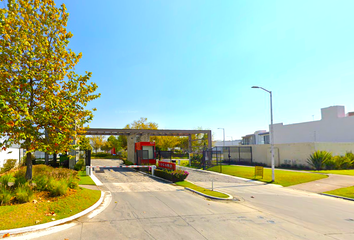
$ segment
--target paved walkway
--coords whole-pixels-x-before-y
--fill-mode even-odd
[[[341,175],[333,174],[327,174],[330,177],[311,182],[295,185],[288,187],[289,188],[305,191],[316,193],[321,193],[341,188],[347,187],[354,186],[354,176]],[[187,180],[194,182],[210,182],[213,180],[214,182],[235,183],[243,183],[247,182],[251,183],[256,183],[255,181],[249,180],[243,180],[239,178],[231,176],[219,174],[214,172],[202,171],[185,167],[180,167],[178,168],[188,171],[190,174]],[[259,184],[263,184],[260,181]]]
[[[300,190],[317,193],[321,193],[334,190],[336,189],[354,186],[354,176],[341,175],[333,174],[328,174],[328,178],[321,179],[316,181],[306,183],[290,186],[289,188]]]

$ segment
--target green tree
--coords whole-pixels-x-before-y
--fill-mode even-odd
[[[8,0],[6,7],[0,9],[0,132],[0,136],[5,138],[0,147],[5,148],[13,144],[20,144],[27,152],[27,164],[26,179],[32,179],[32,168],[31,153],[37,150],[52,153],[66,152],[71,148],[72,138],[85,130],[83,126],[92,120],[93,116],[92,111],[85,109],[88,102],[99,97],[99,94],[94,94],[97,88],[96,84],[88,82],[92,74],[88,72],[83,76],[76,74],[73,70],[81,57],[82,53],[76,54],[68,48],[69,40],[74,35],[66,30],[69,15],[64,4],[57,8],[53,0]],[[47,137],[45,137],[44,131],[47,131]]]
[[[103,148],[104,142],[105,141],[103,136],[97,135],[99,136],[93,136],[89,138],[90,140],[91,145],[92,147],[95,151],[97,153],[99,149],[101,149],[102,146]]]
[[[90,144],[90,139],[87,137],[83,135],[82,134],[79,138],[79,148],[81,151],[88,150],[92,150],[92,148]]]
[[[112,148],[109,143],[108,141],[104,140],[102,146],[101,145],[101,150],[105,151],[106,152],[110,151]]]
[[[109,143],[110,149],[115,148],[116,151],[119,151],[121,148],[119,140],[114,136],[110,136],[107,140],[108,145]]]
[[[158,129],[158,124],[154,122],[148,122],[146,118],[141,117],[139,120],[134,121],[130,124],[125,125],[125,129]],[[121,147],[126,150],[127,148],[127,137],[123,135],[118,136],[118,140],[120,144]],[[153,140],[157,137],[151,137],[152,141]]]
[[[127,150],[127,137],[123,135],[119,135],[118,138],[119,145],[122,149]]]
[[[175,136],[156,136],[158,137],[153,137],[155,141],[156,148],[157,148],[163,151],[166,151],[170,149],[174,149],[179,144],[180,140],[180,138]]]

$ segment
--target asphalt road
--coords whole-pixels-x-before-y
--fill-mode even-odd
[[[280,239],[342,239],[354,239],[354,203],[347,201],[320,196],[296,190],[282,188],[235,179],[227,179],[221,178],[215,181],[214,186],[218,189],[236,196],[240,197],[241,201],[225,202],[207,200],[200,196],[163,182],[156,180],[130,169],[105,169],[99,173],[94,174],[104,183],[104,188],[112,193],[112,202],[102,213],[91,219],[84,217],[74,221],[75,226],[65,230],[35,239],[178,239],[255,239],[259,240]],[[206,187],[210,186],[210,179],[218,176],[212,175],[197,183]]]

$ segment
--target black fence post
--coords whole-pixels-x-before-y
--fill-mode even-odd
[[[86,157],[85,155],[85,166],[90,166],[91,164],[91,150],[86,150],[85,153]]]
[[[240,158],[240,151],[241,147],[238,147],[239,157],[239,163],[241,161]]]
[[[253,161],[252,148],[250,145],[251,160],[251,164]]]

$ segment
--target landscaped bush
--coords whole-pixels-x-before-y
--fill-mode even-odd
[[[173,182],[183,181],[188,175],[189,174],[187,171],[179,170],[171,171],[167,170],[155,169],[154,172],[155,175],[157,176]]]
[[[332,157],[332,155],[331,153],[326,151],[321,151],[319,150],[310,155],[310,156],[307,161],[308,164],[316,170],[322,170],[325,166],[326,162],[330,161]]]
[[[31,188],[30,188],[28,184],[27,185],[23,185],[16,188],[15,193],[16,200],[20,203],[23,203],[31,201],[33,198],[33,192]]]
[[[12,193],[7,188],[3,186],[1,186],[0,191],[0,203],[1,205],[5,205],[10,203],[12,197]]]
[[[105,157],[112,156],[110,155],[112,154],[103,152],[99,152],[97,153],[93,153],[92,152],[91,157]]]
[[[53,178],[50,178],[48,182],[48,186],[47,189],[49,190],[50,194],[50,195],[54,197],[63,195],[67,193],[68,189],[68,184],[64,179],[60,180],[57,180]]]
[[[9,171],[15,167],[17,160],[15,159],[7,159],[2,168],[1,169],[0,174],[4,173],[8,171]]]
[[[311,170],[311,169],[308,165],[298,164],[282,164],[279,166],[280,168],[289,169],[304,170]]]
[[[29,182],[25,180],[26,167],[22,167],[15,172],[5,174],[0,177],[0,204],[5,205],[11,203],[24,203],[32,200],[33,198],[34,192],[47,191],[49,195],[54,197],[63,195],[67,193],[69,188],[73,189],[78,187],[78,181],[77,172],[69,169],[61,168],[53,168],[49,166],[43,165],[34,165],[33,168],[33,179]]]
[[[83,168],[85,164],[83,159],[79,159],[77,163],[75,164],[74,169],[77,171],[83,170]]]
[[[354,155],[352,152],[348,152],[343,156],[332,156],[332,154],[328,152],[324,151],[316,151],[311,155],[307,162],[311,167],[317,170],[323,170],[321,169],[330,170],[336,170],[349,169],[354,167]]]

